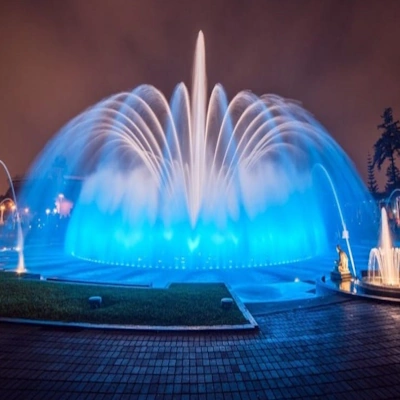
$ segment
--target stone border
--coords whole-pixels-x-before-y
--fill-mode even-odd
[[[249,325],[251,325],[253,330],[254,329],[259,329],[258,325],[256,321],[248,309],[245,305],[236,294],[230,286],[231,285],[225,284],[228,290],[231,294],[239,309],[247,320],[249,321]]]
[[[255,327],[252,323],[240,325],[227,325],[195,326],[159,326],[137,325],[127,325],[105,324],[78,323],[70,322],[49,321],[41,320],[36,320],[13,318],[0,318],[0,322],[14,323],[34,325],[59,327],[66,328],[80,328],[89,329],[112,330],[134,331],[141,332],[139,331],[160,332],[196,332],[219,331],[252,331],[258,329],[258,323]]]

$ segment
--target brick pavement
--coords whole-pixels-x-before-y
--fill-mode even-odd
[[[338,303],[287,311],[270,312],[256,317],[261,330],[250,333],[215,332],[205,333],[152,333],[59,328],[0,323],[0,399],[222,399],[274,399],[278,398],[387,399],[400,397],[400,310],[398,306],[355,299]]]

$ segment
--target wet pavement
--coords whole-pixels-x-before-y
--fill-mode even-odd
[[[0,399],[243,399],[309,398],[340,399],[394,399],[400,397],[400,307],[393,304],[346,298],[335,301],[304,303],[291,302],[288,308],[282,303],[249,306],[259,325],[257,332],[193,332],[188,333],[138,332],[62,328],[0,323]]]

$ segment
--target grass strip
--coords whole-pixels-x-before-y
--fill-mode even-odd
[[[69,322],[77,322],[99,324],[141,325],[152,325],[167,326],[182,325],[187,326],[238,325],[248,323],[235,303],[228,311],[221,308],[221,297],[232,297],[229,291],[223,283],[197,284],[173,284],[167,289],[148,289],[63,283],[24,279],[6,272],[0,272],[0,316],[4,317]],[[102,296],[102,306],[97,309],[91,309],[87,299],[92,296]]]

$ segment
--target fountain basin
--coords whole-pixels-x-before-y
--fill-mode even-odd
[[[341,282],[329,279],[323,276],[316,280],[316,294],[319,296],[328,296],[338,294],[343,296],[347,296],[351,298],[357,297],[380,301],[400,303],[400,288],[398,287],[379,286],[375,284],[370,283],[367,278],[353,279]]]
[[[398,299],[400,301],[400,286],[394,286],[387,284],[382,285],[381,281],[372,280],[367,277],[365,277],[360,280],[358,280],[356,284],[358,289],[364,294],[377,297],[382,298]]]

